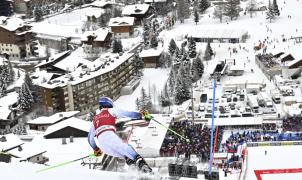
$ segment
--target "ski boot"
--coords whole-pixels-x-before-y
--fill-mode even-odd
[[[139,155],[137,155],[135,159],[135,163],[136,165],[139,169],[141,171],[145,173],[151,173],[152,171],[152,170],[143,158]]]

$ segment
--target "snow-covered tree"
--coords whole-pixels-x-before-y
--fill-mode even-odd
[[[195,82],[201,78],[203,74],[204,70],[204,67],[202,62],[200,58],[198,57],[194,59],[193,58],[192,66],[192,70],[191,68],[192,73],[192,77],[194,83]]]
[[[39,21],[42,20],[43,16],[42,9],[40,7],[36,6],[36,8],[35,6],[33,12],[35,20],[35,21]]]
[[[4,65],[0,66],[0,82],[6,86],[4,87],[7,87],[11,81],[10,75],[9,68],[7,65]]]
[[[276,0],[273,0],[273,7],[274,13],[276,16],[280,16],[280,13],[277,2]]]
[[[195,58],[197,53],[196,52],[196,44],[193,38],[192,37],[188,39],[188,53],[190,58]]]
[[[150,46],[152,48],[156,48],[158,45],[158,41],[156,35],[153,35],[151,39]]]
[[[174,100],[177,105],[179,105],[183,103],[185,101],[189,99],[190,99],[190,92],[189,88],[191,88],[187,86],[187,78],[181,73],[184,73],[184,68],[185,67],[181,66],[177,75],[175,85],[175,96]]]
[[[185,0],[177,0],[177,14],[179,19],[181,23],[184,23],[184,21],[187,17],[188,19],[190,15],[189,5],[187,1]]]
[[[136,98],[135,105],[136,103],[136,109],[139,110],[141,109],[140,101],[139,98]]]
[[[269,1],[268,8],[266,14],[266,19],[268,19],[271,23],[274,18],[275,20],[275,13],[273,5],[272,5],[270,0]]]
[[[207,61],[211,59],[213,55],[214,54],[212,49],[210,45],[210,42],[208,42],[207,45],[204,56],[204,60],[208,60]]]
[[[174,91],[175,83],[176,76],[175,69],[176,68],[172,67],[169,74],[168,81],[168,85],[169,93],[170,97],[173,96]]]
[[[171,103],[171,102],[168,89],[168,84],[166,83],[162,92],[161,93],[160,98],[160,102],[162,107],[166,107],[172,104]]]
[[[175,52],[177,48],[177,46],[173,38],[172,40],[171,38],[168,49],[171,56],[173,56],[173,55]]]
[[[142,59],[142,58],[139,57],[138,53],[136,53],[134,57],[133,67],[134,73],[137,77],[141,77],[143,74],[144,63]]]
[[[214,10],[213,16],[215,17],[213,18],[216,18],[220,20],[220,23],[222,23],[224,12],[224,6],[222,5],[217,5]]]
[[[203,13],[209,8],[211,4],[210,4],[209,0],[200,0],[198,7],[199,7],[199,11],[202,13]]]
[[[149,46],[150,42],[149,43],[149,39],[151,28],[151,26],[149,21],[144,21],[143,30],[143,36],[144,44],[146,47]]]
[[[21,87],[21,88],[18,93],[19,93],[18,98],[19,109],[23,110],[24,111],[29,111],[32,107],[34,101],[33,98],[32,94],[27,84],[25,83],[23,83]]]
[[[30,91],[35,91],[36,89],[36,88],[33,83],[32,80],[32,78],[30,77],[28,72],[26,70],[24,80],[24,84],[25,82],[28,87]]]
[[[6,95],[5,90],[6,92],[6,88],[5,85],[1,82],[1,78],[0,81],[0,98]]]
[[[249,13],[251,18],[252,18],[254,13],[255,13],[257,7],[257,3],[256,0],[249,0],[249,1],[246,8]]]
[[[123,52],[123,48],[121,40],[114,39],[112,43],[112,52],[114,53],[118,53]]]
[[[13,82],[15,78],[15,73],[13,69],[12,65],[9,59],[8,59],[7,63],[8,62],[9,77],[9,82]]]
[[[196,26],[199,21],[199,15],[197,9],[194,9],[194,21],[196,24]]]
[[[224,11],[224,15],[228,16],[228,18],[229,16],[232,21],[233,19],[238,17],[241,10],[240,9],[240,1],[236,0],[227,0],[227,3],[225,4]]]
[[[119,8],[114,7],[113,9],[112,16],[110,17],[114,18],[117,17],[121,17],[122,13],[121,9]]]

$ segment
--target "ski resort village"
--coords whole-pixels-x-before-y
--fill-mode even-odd
[[[192,179],[211,180],[302,180],[302,0],[0,0],[0,180],[49,180],[57,179],[84,180],[188,180]]]

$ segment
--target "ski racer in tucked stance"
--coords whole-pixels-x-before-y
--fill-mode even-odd
[[[134,119],[140,119],[141,117],[140,113],[134,112],[123,111],[119,111],[113,107],[113,101],[109,98],[105,97],[101,97],[99,100],[100,113],[94,116],[92,125],[89,132],[88,136],[88,140],[90,145],[93,149],[96,156],[100,156],[103,152],[108,155],[115,157],[120,157],[125,158],[126,162],[129,166],[134,165],[138,167],[140,171],[147,172],[151,172],[152,170],[141,156],[128,144],[123,141],[116,133],[116,129],[115,125],[116,121],[116,118],[127,117]],[[99,148],[95,142],[94,137],[98,138]]]

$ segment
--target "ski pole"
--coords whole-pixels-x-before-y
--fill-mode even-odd
[[[164,125],[158,121],[153,118],[152,120],[156,122],[161,125],[161,126],[165,128],[176,135],[180,137],[188,142],[189,142],[191,141],[187,138],[186,138],[183,136],[179,134],[170,128]]]
[[[38,171],[35,172],[37,173],[42,172],[53,169],[59,167],[69,164],[73,163],[80,160],[90,157],[94,157],[96,155],[92,154],[89,154],[91,155],[88,155],[84,157],[83,157],[73,160],[61,163],[53,166],[38,170]]]

